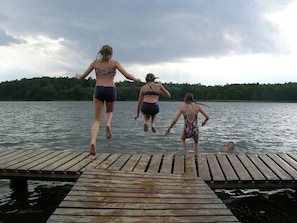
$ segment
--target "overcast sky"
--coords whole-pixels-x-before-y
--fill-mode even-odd
[[[19,79],[45,76],[56,77],[62,76],[73,77],[77,73],[83,73],[90,63],[94,60],[99,49],[105,44],[112,45],[114,52],[113,58],[119,61],[128,72],[144,80],[147,73],[151,72],[160,78],[161,82],[185,83],[209,85],[221,85],[237,83],[276,83],[297,82],[297,1],[286,0],[148,0],[11,0],[0,0],[0,82]],[[117,72],[116,81],[124,80],[121,73]],[[95,77],[94,72],[89,75]]]

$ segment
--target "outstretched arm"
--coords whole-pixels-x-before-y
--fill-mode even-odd
[[[165,89],[165,88],[161,83],[160,86],[161,84],[161,89],[160,90],[162,95],[167,98],[171,98],[171,95],[169,91]]]
[[[181,109],[180,108],[176,115],[174,119],[172,121],[165,134],[166,135],[168,135],[170,133],[170,129],[174,126],[180,117],[182,113]]]
[[[142,82],[141,81],[140,79],[135,77],[131,74],[126,71],[118,61],[115,61],[115,65],[116,67],[127,79],[132,80],[138,83]]]
[[[76,74],[76,78],[82,80],[86,78],[94,68],[94,61],[93,61],[82,75],[80,74]]]

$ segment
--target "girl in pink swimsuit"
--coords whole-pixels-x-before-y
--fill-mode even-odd
[[[170,130],[176,123],[182,114],[184,118],[184,126],[181,138],[183,147],[186,155],[188,155],[188,147],[186,142],[186,138],[192,138],[194,139],[195,147],[194,146],[195,151],[195,155],[198,155],[199,151],[199,135],[198,118],[198,114],[201,113],[205,118],[203,122],[202,121],[202,126],[204,126],[208,120],[209,118],[208,114],[195,102],[194,97],[192,93],[187,93],[184,99],[185,105],[181,107],[178,111],[176,115],[166,132],[166,135],[169,134]]]

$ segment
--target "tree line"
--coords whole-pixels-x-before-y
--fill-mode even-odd
[[[194,94],[197,101],[209,101],[213,100],[217,101],[232,100],[241,101],[239,100],[252,101],[278,101],[297,102],[297,83],[271,84],[261,84],[257,83],[249,84],[231,84],[211,86],[207,86],[199,84],[180,84],[169,82],[171,83],[163,83],[164,87],[170,92],[172,96],[171,100],[181,101],[186,93],[190,92]],[[57,78],[43,77],[28,79],[24,78],[20,80],[8,81],[0,83],[0,101],[34,101],[57,100],[92,100],[95,83],[94,79],[90,78],[83,80],[78,80],[74,78],[62,77]],[[130,100],[137,100],[140,88],[145,83],[139,84],[128,81],[124,81],[116,83],[117,91],[117,100],[121,101]],[[161,97],[160,100],[169,100]]]

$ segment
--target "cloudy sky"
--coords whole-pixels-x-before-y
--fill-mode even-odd
[[[276,83],[297,82],[297,0],[292,0],[150,0],[29,0],[0,0],[0,82],[19,79],[45,76],[56,77],[62,76],[73,77],[77,73],[83,73],[94,58],[103,44],[110,44],[114,50],[114,59],[118,60],[127,71],[143,80],[149,71],[160,77],[161,82],[185,83],[209,85],[222,85],[236,83]],[[123,77],[118,71],[116,81],[123,81]],[[89,74],[94,78],[94,73]]]

